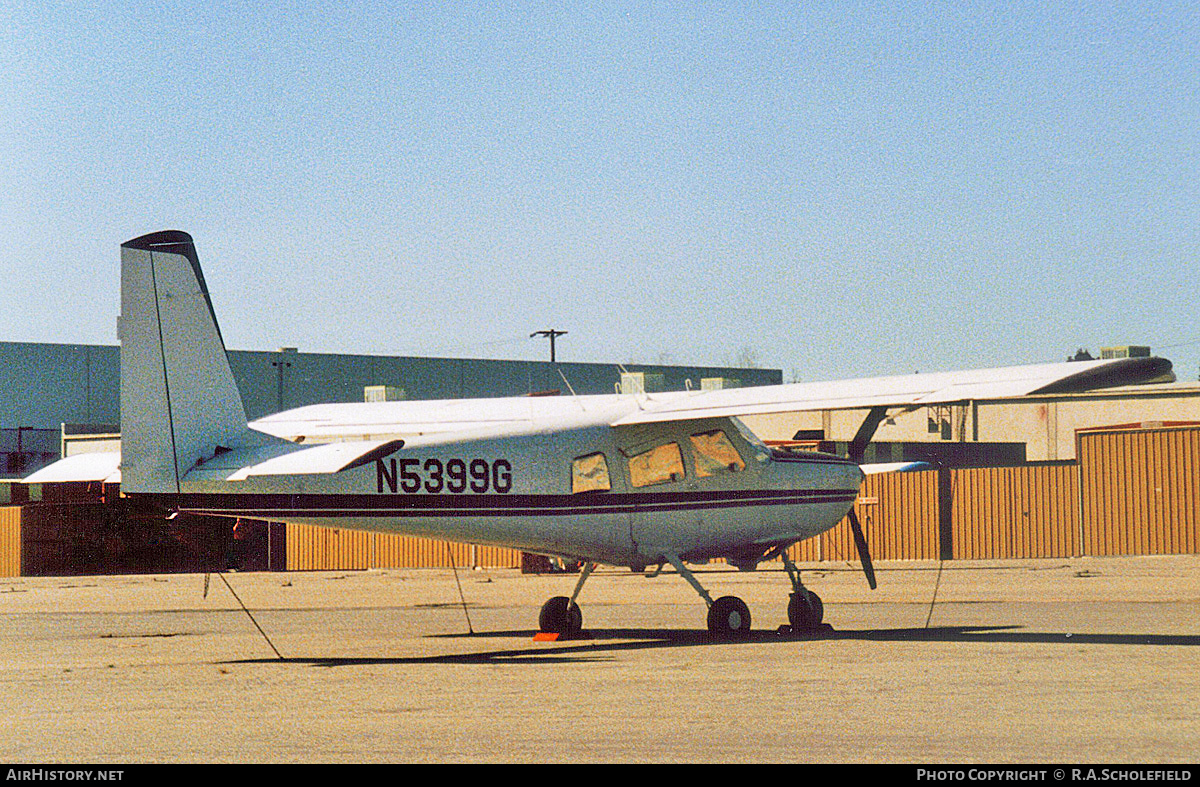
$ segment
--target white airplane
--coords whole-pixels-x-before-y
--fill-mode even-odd
[[[870,554],[853,506],[865,472],[881,469],[860,464],[864,448],[888,411],[992,397],[1071,391],[1172,379],[1170,362],[1159,358],[1082,362],[735,389],[650,394],[333,404],[303,407],[248,423],[192,240],[183,232],[163,230],[122,244],[122,303],[120,321],[122,450],[119,454],[70,456],[25,479],[28,483],[119,479],[123,495],[140,497],[168,511],[387,532],[501,546],[584,562],[574,593],[546,601],[538,620],[541,630],[570,636],[583,628],[577,597],[597,563],[643,570],[670,564],[708,604],[708,629],[719,637],[745,636],[752,620],[746,604],[734,596],[713,599],[686,564],[722,558],[744,571],[780,556],[792,583],[787,616],[795,632],[812,630],[823,621],[823,602],[803,585],[786,549],[849,519],[868,581],[876,587]],[[845,457],[772,449],[742,425],[739,415],[857,407],[870,411]]]

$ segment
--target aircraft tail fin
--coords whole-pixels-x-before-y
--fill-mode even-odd
[[[212,457],[219,449],[245,445],[250,433],[241,397],[228,362],[226,352],[192,239],[186,232],[161,231],[122,243],[122,302],[119,326],[121,375],[120,397],[122,437],[121,481],[124,492],[180,492],[180,480],[196,463]]]

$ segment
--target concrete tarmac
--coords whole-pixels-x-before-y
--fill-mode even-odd
[[[459,571],[466,615],[452,571],[437,569],[223,575],[261,628],[261,633],[217,575],[188,575],[0,579],[0,694],[6,706],[0,728],[0,756],[6,763],[283,762],[620,762],[1195,763],[1200,739],[1200,556],[887,564],[879,565],[879,589],[871,592],[856,567],[846,564],[805,565],[804,582],[823,597],[829,630],[815,636],[780,635],[790,583],[778,562],[750,574],[716,566],[697,572],[713,596],[738,595],[752,608],[754,634],[745,642],[713,642],[706,633],[704,603],[681,578],[668,573],[653,579],[616,569],[598,569],[580,596],[588,638],[564,642],[534,642],[538,609],[546,597],[571,594],[575,576],[523,576],[514,570]]]

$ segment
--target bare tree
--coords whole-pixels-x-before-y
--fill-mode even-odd
[[[734,365],[740,368],[760,368],[760,363],[758,353],[753,347],[746,345],[741,348],[736,357],[736,361]]]

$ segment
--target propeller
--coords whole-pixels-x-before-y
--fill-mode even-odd
[[[876,581],[875,574],[864,532],[855,511],[852,506],[848,513],[851,529],[862,565],[863,571],[872,590],[876,589]]]
[[[848,457],[860,465],[863,461],[866,447],[880,424],[886,417],[888,407],[882,406],[873,407],[848,446]],[[855,510],[852,506],[848,513],[849,522],[865,576],[871,589],[876,589],[876,582],[874,570],[864,532]]]

